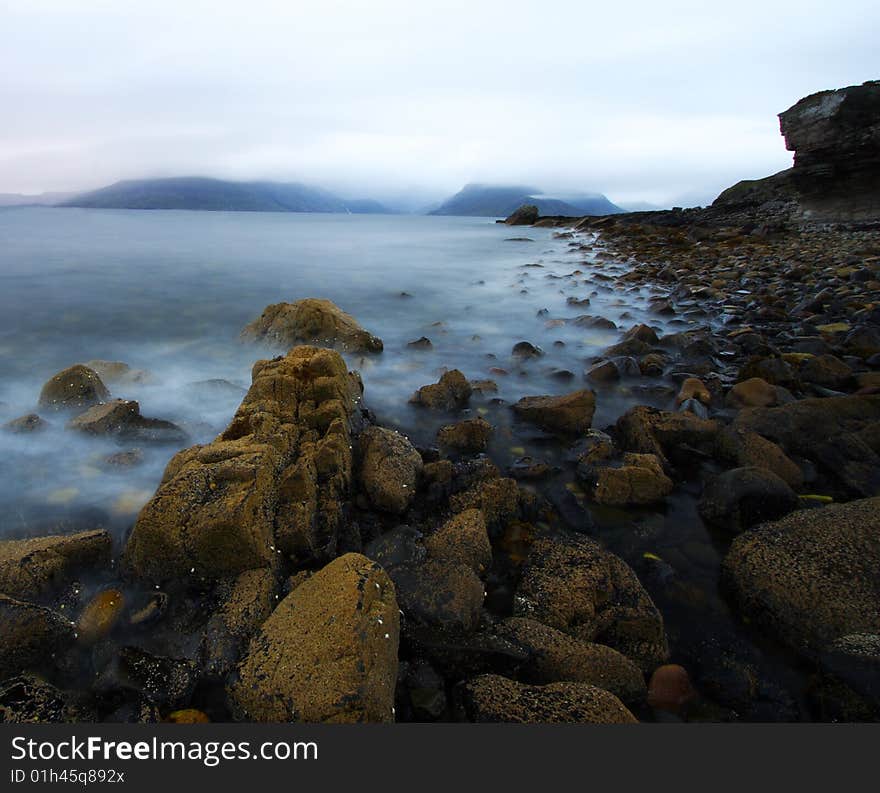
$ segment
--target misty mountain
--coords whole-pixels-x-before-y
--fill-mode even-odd
[[[14,193],[0,193],[0,207],[23,206],[52,206],[57,205],[73,197],[76,193],[66,192],[48,192],[44,193],[31,195]]]
[[[431,212],[432,215],[444,215],[506,217],[524,204],[532,204],[537,206],[541,215],[560,215],[573,216],[614,214],[624,211],[600,194],[586,194],[570,197],[552,197],[544,195],[543,191],[532,187],[522,186],[498,186],[479,184],[468,184],[460,191]]]
[[[298,183],[256,182],[235,182],[203,177],[175,177],[171,178],[121,181],[100,189],[80,194],[64,202],[62,206],[92,208],[156,209],[174,209],[220,211],[370,213],[389,213],[388,209],[374,200],[345,200],[328,191]]]

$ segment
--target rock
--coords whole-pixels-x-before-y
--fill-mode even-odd
[[[396,566],[421,562],[427,557],[427,550],[424,545],[422,533],[409,526],[401,525],[379,536],[366,545],[364,549],[364,555],[382,566],[386,571],[391,570]]]
[[[648,345],[655,345],[659,343],[659,338],[656,332],[650,326],[643,324],[639,324],[630,328],[624,335],[625,340],[635,339]]]
[[[108,567],[111,559],[112,541],[110,536],[105,530],[94,530],[72,534],[16,540],[0,540],[0,592],[12,597],[33,600],[41,599],[69,585],[84,573]]]
[[[475,418],[462,421],[455,424],[442,427],[438,433],[438,440],[441,445],[454,450],[465,453],[478,453],[484,451],[487,447],[493,431],[493,426],[481,418]]]
[[[84,697],[60,690],[36,675],[27,673],[18,675],[0,683],[0,724],[58,724],[85,721],[93,722],[98,721],[98,717],[84,701]]]
[[[144,454],[142,450],[136,448],[125,451],[114,453],[104,458],[103,463],[109,466],[124,468],[133,467],[142,464],[144,460]]]
[[[418,339],[407,343],[407,347],[415,349],[432,349],[433,345],[430,339],[424,336],[423,336]]]
[[[668,664],[658,667],[653,673],[649,683],[647,700],[649,705],[655,709],[664,710],[674,713],[678,713],[691,701],[695,698],[696,694],[687,671],[684,667],[674,664]]]
[[[180,427],[168,421],[146,418],[141,415],[138,401],[115,399],[94,406],[73,418],[67,425],[67,429],[89,435],[104,436],[116,436],[125,441],[147,441],[165,443],[184,443],[188,437]]]
[[[638,702],[643,700],[646,691],[642,672],[634,663],[617,651],[603,645],[580,641],[560,631],[530,619],[507,618],[494,629],[497,634],[523,648],[528,655],[527,661],[518,666],[517,673],[526,683],[545,684],[557,682],[571,682],[586,683],[609,691],[625,702]]]
[[[676,405],[679,406],[688,401],[694,399],[705,405],[711,404],[712,399],[711,394],[702,381],[697,378],[690,377],[685,379],[676,398]]]
[[[210,723],[210,719],[204,712],[197,709],[187,708],[186,709],[176,710],[168,714],[164,720],[165,723],[182,724],[193,724]]]
[[[773,473],[782,479],[794,490],[798,490],[803,486],[804,478],[800,467],[790,459],[777,444],[749,430],[735,427],[725,427],[716,435],[715,457],[730,467],[754,467]]]
[[[154,376],[145,370],[139,369],[132,369],[128,364],[118,361],[97,360],[86,361],[85,366],[95,371],[104,383],[128,385],[150,383],[155,380]]]
[[[631,409],[618,420],[615,427],[619,444],[626,450],[643,454],[655,454],[667,469],[673,463],[691,463],[696,453],[710,455],[714,449],[715,439],[719,429],[719,422],[699,418],[689,413],[673,413],[644,406],[638,406]]]
[[[842,396],[840,397],[803,399],[782,406],[769,408],[749,408],[741,410],[733,424],[734,428],[753,431],[775,442],[790,456],[800,456],[812,461],[829,481],[846,493],[857,496],[871,496],[880,492],[880,440],[873,438],[870,431],[880,420],[880,396]]]
[[[493,478],[479,483],[465,490],[454,494],[449,498],[449,507],[456,513],[469,509],[479,509],[484,515],[487,526],[490,530],[498,529],[519,516],[521,497],[519,487],[512,478]]]
[[[814,384],[835,390],[843,390],[849,387],[853,379],[852,369],[845,363],[833,355],[828,354],[824,355],[811,356],[802,362],[798,368],[797,374],[801,382]]]
[[[816,509],[797,511],[776,522],[764,524],[737,536],[723,563],[723,575],[737,606],[744,614],[799,653],[811,658],[844,636],[861,633],[880,634],[880,589],[877,585],[877,571],[880,567],[880,498],[876,497]]]
[[[376,508],[399,515],[406,511],[416,494],[417,483],[423,467],[422,458],[406,437],[395,431],[379,427],[370,427],[362,433],[360,440],[361,458],[360,481],[370,501]]]
[[[539,211],[537,206],[525,204],[521,206],[503,221],[508,225],[532,225],[539,219]]]
[[[227,429],[214,442],[182,451],[170,460],[156,494],[141,510],[125,549],[124,563],[136,576],[155,581],[216,581],[249,569],[274,566],[279,550],[297,559],[315,560],[335,553],[337,536],[344,521],[342,504],[350,495],[352,459],[351,430],[360,383],[348,373],[339,353],[312,347],[296,347],[285,356],[253,365],[253,383]]]
[[[800,386],[797,374],[790,364],[780,356],[772,355],[764,357],[753,357],[741,367],[737,378],[740,382],[756,378],[761,379],[772,385],[778,386],[788,389],[796,389]]]
[[[276,603],[277,580],[269,569],[246,570],[233,579],[223,582],[219,589],[219,605],[206,624],[202,635],[201,652],[205,672],[215,678],[224,679],[231,673],[251,638],[270,615]]]
[[[112,632],[119,622],[126,606],[126,598],[120,589],[110,588],[97,593],[84,608],[77,619],[76,626],[77,637],[82,645],[90,646],[105,638]]]
[[[37,414],[31,413],[9,421],[2,425],[2,430],[15,434],[20,434],[36,432],[41,432],[48,428],[49,424]]]
[[[156,655],[136,646],[123,646],[93,685],[95,691],[112,700],[120,696],[128,698],[134,695],[164,709],[176,710],[187,705],[197,682],[197,666],[193,660]]]
[[[515,413],[523,420],[547,430],[567,434],[577,434],[585,432],[590,427],[595,409],[595,394],[591,390],[585,389],[561,396],[525,396],[512,406]]]
[[[736,408],[749,407],[767,407],[779,405],[787,401],[783,395],[785,389],[780,389],[776,386],[759,377],[754,377],[735,384],[728,393],[726,399],[728,406]]]
[[[600,688],[584,683],[564,682],[538,686],[519,683],[497,675],[484,675],[467,682],[464,689],[465,708],[469,719],[475,722],[548,723],[585,723],[614,724],[637,723],[635,717],[614,695]]]
[[[527,341],[522,341],[515,344],[512,349],[511,354],[515,357],[523,359],[533,358],[543,356],[543,350]]]
[[[785,481],[771,471],[754,467],[742,467],[727,471],[712,478],[705,487],[699,503],[700,514],[706,521],[734,533],[739,533],[759,523],[779,518],[798,508],[798,497]]]
[[[466,565],[482,576],[492,564],[492,550],[487,531],[485,518],[480,510],[469,509],[460,513],[445,523],[435,532],[426,538],[425,546],[429,555],[433,558]]]
[[[600,504],[615,505],[648,504],[660,501],[672,492],[674,485],[672,481],[664,472],[660,460],[656,455],[628,453],[624,455],[622,467],[601,467],[595,470],[595,488],[592,497]]]
[[[412,402],[423,405],[431,409],[451,412],[466,407],[472,393],[471,385],[462,373],[456,369],[445,372],[437,383],[421,387],[412,398]]]
[[[296,588],[276,608],[253,639],[239,670],[239,679],[229,688],[233,710],[239,719],[277,723],[295,721],[310,723],[384,722],[394,721],[394,693],[398,667],[399,612],[393,584],[380,566],[357,553],[339,557]]]
[[[621,374],[616,363],[612,360],[602,360],[592,365],[584,374],[586,379],[596,383],[604,383],[613,382],[620,379]]]
[[[244,328],[242,337],[249,340],[264,341],[289,347],[298,344],[311,344],[358,353],[377,353],[383,350],[383,341],[362,328],[354,318],[327,299],[308,298],[289,303],[278,303],[267,306],[260,317]]]
[[[587,642],[596,642],[612,647],[632,660],[644,671],[649,671],[666,660],[668,653],[662,617],[633,571],[621,560],[585,536],[577,535],[560,539],[540,539],[535,541],[523,566],[514,604],[514,615],[534,619]]]
[[[483,380],[474,380],[470,381],[473,393],[484,395],[487,394],[497,393],[498,389],[497,383],[492,380],[485,379]]]
[[[58,666],[57,656],[72,645],[74,641],[73,625],[59,614],[41,606],[0,595],[0,680],[27,671],[36,671],[44,668],[51,670]]]
[[[476,630],[481,620],[486,588],[471,566],[442,558],[428,560],[418,564],[406,564],[389,568],[388,573],[392,578],[400,607],[406,618],[407,627],[412,623],[434,627],[448,631],[469,633]]]
[[[41,391],[38,404],[42,408],[52,410],[73,410],[84,409],[109,399],[110,393],[95,371],[78,363],[58,373],[45,383]]]

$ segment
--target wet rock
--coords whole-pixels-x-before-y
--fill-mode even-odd
[[[505,478],[494,478],[478,483],[467,489],[452,495],[449,500],[449,507],[456,513],[469,509],[479,509],[483,513],[489,531],[497,529],[519,516],[521,497],[519,487],[513,479]]]
[[[350,432],[361,385],[349,374],[339,353],[311,347],[296,347],[283,357],[254,364],[253,384],[227,429],[213,443],[181,451],[169,462],[157,492],[139,514],[124,553],[124,563],[136,576],[158,581],[219,580],[251,568],[274,566],[280,548],[291,554],[331,553],[342,521],[342,500],[348,496],[351,465]]]
[[[832,354],[811,356],[804,360],[799,366],[797,370],[798,377],[802,383],[814,384],[835,390],[843,390],[848,388],[853,379],[852,368]]]
[[[460,513],[445,523],[435,532],[426,538],[425,546],[429,555],[433,558],[466,565],[479,575],[485,574],[492,562],[492,550],[487,531],[485,518],[482,512],[476,509],[469,509]]]
[[[57,724],[84,721],[98,721],[97,716],[81,696],[57,688],[36,675],[26,673],[10,678],[0,684],[0,724]]]
[[[44,607],[12,598],[5,595],[0,595],[0,680],[27,671],[56,668],[58,655],[70,647],[74,641],[74,630],[72,624],[58,613]]]
[[[532,225],[539,219],[539,213],[538,206],[527,204],[521,206],[503,221],[508,225]]]
[[[777,444],[751,431],[735,427],[725,427],[716,435],[715,457],[730,467],[753,467],[774,473],[784,481],[794,490],[798,490],[803,486],[804,476],[799,466],[791,460]]]
[[[540,479],[550,474],[552,470],[551,466],[542,460],[527,456],[516,458],[507,471],[513,479],[524,480],[533,480]]]
[[[613,330],[617,329],[616,323],[604,317],[588,315],[581,315],[569,321],[572,324],[581,327]]]
[[[122,646],[110,665],[106,667],[94,684],[94,689],[105,698],[112,700],[122,696],[129,698],[133,694],[156,706],[174,709],[183,707],[188,703],[197,682],[197,666],[192,660],[156,655],[136,646]]]
[[[93,406],[71,420],[67,425],[67,429],[94,436],[116,436],[125,441],[146,441],[162,443],[184,443],[187,438],[186,433],[179,427],[171,422],[142,417],[138,401],[117,399]]]
[[[624,335],[624,340],[634,339],[649,345],[655,345],[659,343],[659,338],[656,332],[650,326],[643,324],[639,324],[630,328]]]
[[[776,522],[764,524],[736,537],[723,564],[724,578],[739,609],[751,619],[799,653],[812,657],[848,634],[880,634],[880,591],[876,584],[877,571],[880,567],[880,498],[875,497],[816,509],[798,511]]]
[[[487,447],[493,431],[493,426],[480,417],[461,421],[455,424],[442,427],[439,431],[437,437],[441,445],[454,450],[465,453],[478,453],[484,451]]]
[[[44,384],[39,397],[39,406],[45,409],[70,411],[84,409],[109,399],[110,393],[95,371],[79,363],[56,374]]]
[[[668,652],[662,617],[633,571],[621,559],[606,551],[593,540],[578,535],[555,540],[543,539],[536,540],[523,567],[514,605],[515,615],[535,619],[584,641],[604,644],[624,654],[646,672],[666,660]]]
[[[673,491],[674,483],[664,472],[658,456],[651,454],[626,453],[623,458],[623,464],[619,467],[601,467],[594,470],[595,484],[593,495],[594,500],[601,504],[622,506],[626,505],[655,503],[662,500]]]
[[[726,402],[728,406],[736,408],[751,407],[768,407],[780,405],[793,399],[787,391],[769,383],[760,377],[755,377],[737,383],[731,388],[726,397]]]
[[[497,634],[523,648],[528,656],[526,661],[517,667],[517,675],[527,683],[544,684],[559,682],[571,682],[586,683],[611,692],[625,702],[639,702],[644,698],[646,690],[642,672],[634,663],[617,651],[603,645],[580,641],[560,631],[530,619],[509,618],[494,628]]]
[[[614,382],[620,379],[621,374],[615,362],[611,360],[603,360],[594,364],[584,372],[584,376],[589,380],[596,383],[603,383]]]
[[[201,646],[201,655],[205,672],[213,677],[224,679],[231,673],[251,638],[270,615],[276,603],[277,581],[272,571],[265,569],[255,569],[242,572],[235,578],[222,583],[218,593],[219,606],[210,617],[203,631]]]
[[[730,532],[739,533],[759,523],[780,518],[797,508],[798,504],[797,496],[787,483],[772,471],[753,467],[742,467],[727,471],[712,478],[705,487],[699,503],[700,514],[705,520]]]
[[[91,646],[109,635],[119,623],[126,607],[126,598],[120,589],[110,588],[99,592],[89,601],[80,614],[76,623],[76,631],[79,642],[85,646]]]
[[[406,437],[395,431],[379,427],[370,427],[362,433],[360,440],[361,456],[360,481],[370,501],[376,508],[399,515],[406,511],[416,494],[417,483],[423,467],[422,458]]]
[[[550,431],[568,434],[579,434],[589,429],[595,409],[595,393],[586,389],[561,396],[534,396],[524,397],[511,407],[520,419]]]
[[[492,380],[471,380],[470,384],[472,388],[472,392],[480,395],[497,393],[498,389],[497,383]]]
[[[411,710],[411,720],[420,722],[440,720],[446,712],[447,706],[447,700],[444,681],[440,674],[428,663],[418,659],[408,667],[403,683]]]
[[[685,379],[676,398],[676,405],[681,406],[690,400],[696,400],[704,405],[711,405],[712,397],[708,389],[701,380],[697,378],[690,377]]]
[[[123,468],[133,467],[142,464],[144,460],[144,455],[142,450],[138,449],[132,449],[126,451],[118,452],[110,455],[103,459],[104,464],[114,467]]]
[[[544,354],[542,349],[526,341],[522,341],[515,344],[512,349],[511,354],[515,357],[522,359],[526,359],[540,357]]]
[[[485,586],[470,565],[440,558],[428,560],[417,565],[407,564],[390,568],[388,572],[393,581],[399,604],[407,620],[407,627],[410,622],[454,632],[458,631],[468,633],[474,631],[481,621],[483,603],[485,596]]]
[[[366,545],[364,549],[364,555],[379,564],[387,571],[393,569],[395,566],[421,562],[427,557],[427,550],[424,545],[422,533],[416,529],[403,524],[376,538]]]
[[[133,609],[130,615],[129,620],[130,625],[137,627],[149,625],[161,619],[168,609],[169,602],[169,598],[167,594],[163,592],[153,592],[144,604]]]
[[[69,585],[84,573],[109,567],[113,540],[105,530],[95,530],[72,534],[16,540],[0,540],[0,592],[16,598],[39,599]]]
[[[547,723],[587,723],[616,724],[633,723],[637,721],[630,711],[610,692],[585,683],[563,682],[539,686],[524,684],[496,675],[484,675],[467,682],[464,689],[464,703],[469,720],[476,722]]]
[[[691,683],[689,674],[684,667],[674,664],[659,666],[653,673],[650,680],[647,699],[649,706],[674,713],[678,713],[690,702],[695,698],[696,693]]]
[[[418,339],[407,343],[407,348],[420,349],[432,349],[433,345],[430,339],[424,336],[423,336]]]
[[[155,380],[154,376],[148,371],[140,369],[134,369],[124,362],[99,360],[86,361],[85,366],[95,371],[104,383],[125,385],[150,383]]]
[[[3,431],[15,434],[21,434],[37,432],[41,432],[48,428],[49,423],[43,419],[37,414],[31,413],[9,421],[2,425]]]
[[[446,371],[437,383],[421,387],[411,399],[413,403],[420,404],[432,409],[451,412],[466,407],[472,393],[472,387],[463,374],[457,369]]]
[[[381,352],[383,348],[382,340],[362,328],[353,317],[343,311],[329,300],[308,298],[289,303],[280,303],[267,306],[260,317],[244,328],[241,336],[248,340],[265,341],[290,347],[297,344],[313,344],[324,347],[336,348],[349,352]]]
[[[394,693],[398,666],[399,613],[394,586],[381,567],[360,554],[345,554],[329,564],[291,592],[272,613],[253,640],[239,670],[239,679],[230,688],[230,696],[237,718],[276,723],[294,721],[310,723],[393,722]]]
[[[800,384],[796,372],[789,363],[780,356],[773,355],[765,357],[755,357],[746,362],[740,369],[737,378],[740,382],[756,378],[760,378],[768,383],[788,389],[798,389]]]
[[[167,723],[180,724],[193,724],[210,723],[210,718],[202,711],[192,708],[185,708],[187,709],[175,710],[168,714],[163,721]]]
[[[623,449],[638,453],[656,455],[666,467],[674,463],[691,463],[697,454],[710,455],[714,449],[715,439],[720,426],[716,421],[702,419],[687,413],[673,413],[644,406],[637,406],[626,413],[617,421],[615,428],[619,443]]]

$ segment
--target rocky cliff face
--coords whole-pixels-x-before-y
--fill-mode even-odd
[[[772,217],[802,221],[859,222],[880,220],[880,81],[870,81],[862,85],[821,92],[806,97],[779,115],[781,132],[785,138],[787,148],[795,153],[793,168],[761,180],[743,181],[724,191],[714,203],[712,209],[727,212],[746,212],[765,218]]]

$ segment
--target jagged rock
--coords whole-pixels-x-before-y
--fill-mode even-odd
[[[231,702],[238,718],[272,723],[295,721],[310,723],[383,722],[394,721],[393,707],[398,665],[399,612],[393,583],[379,565],[356,553],[339,557],[293,590],[276,608],[253,639],[239,670],[239,678],[230,688]]]
[[[0,592],[12,597],[32,600],[42,598],[70,584],[85,572],[108,567],[111,559],[112,541],[110,536],[104,529],[71,534],[15,540],[0,540]]]
[[[407,438],[398,432],[380,427],[370,427],[361,434],[360,440],[361,454],[360,477],[361,483],[370,501],[376,508],[399,515],[406,511],[416,494],[417,483],[423,467],[422,458]]]
[[[290,303],[280,303],[267,306],[260,317],[244,328],[242,337],[249,340],[261,340],[290,347],[297,344],[311,344],[338,349],[349,352],[381,352],[383,348],[382,340],[363,329],[354,318],[327,299],[307,298]]]
[[[647,504],[660,501],[672,492],[674,485],[671,479],[664,473],[662,465],[658,457],[652,454],[626,453],[623,458],[623,465],[619,467],[606,466],[595,469],[595,486],[592,497],[600,504],[614,505]]]
[[[252,568],[272,566],[279,550],[298,558],[332,555],[343,514],[342,503],[349,495],[351,464],[350,434],[356,400],[360,395],[359,381],[348,373],[339,353],[312,347],[296,347],[285,356],[269,361],[258,361],[253,368],[253,384],[227,429],[213,443],[181,451],[169,462],[157,492],[140,513],[125,550],[124,562],[137,576],[156,581],[217,580]]]
[[[465,565],[471,568],[479,575],[485,574],[492,562],[492,550],[487,531],[486,522],[482,511],[475,509],[467,509],[450,519],[425,540],[426,549],[431,557]]]
[[[275,576],[269,569],[254,569],[245,571],[233,579],[224,582],[219,588],[219,605],[206,624],[202,635],[201,654],[206,673],[218,679],[225,679],[238,661],[248,642],[271,613],[276,604],[275,595],[278,587]]]
[[[704,488],[699,504],[700,515],[706,520],[731,532],[738,533],[759,523],[780,518],[798,507],[798,497],[785,481],[772,471],[753,467],[742,467],[730,470],[713,477]]]
[[[67,425],[67,429],[89,435],[104,436],[116,436],[123,440],[134,442],[183,443],[187,438],[186,433],[179,427],[171,422],[143,417],[140,412],[139,402],[132,400],[115,399],[95,405],[73,418]]]
[[[466,407],[472,393],[472,388],[466,377],[458,369],[453,369],[444,373],[436,384],[421,386],[410,401],[432,409],[451,412]]]
[[[561,396],[525,396],[512,406],[515,413],[523,420],[550,431],[573,434],[582,433],[589,429],[595,409],[595,394],[591,390],[585,389]]]
[[[638,702],[644,698],[646,690],[642,672],[633,662],[617,651],[603,645],[581,641],[565,633],[530,619],[508,618],[495,627],[495,633],[523,648],[528,655],[527,660],[517,667],[517,675],[526,682],[534,684],[545,684],[557,682],[573,682],[586,683],[609,691],[625,702]]]
[[[484,675],[467,682],[464,691],[465,709],[470,720],[476,722],[625,724],[637,721],[630,711],[610,692],[585,683],[553,683],[541,686],[523,684],[497,675]]]
[[[441,445],[454,450],[465,453],[478,453],[484,451],[487,447],[493,431],[493,426],[483,419],[477,418],[464,420],[455,424],[442,427],[438,432],[437,438]]]
[[[740,611],[798,652],[812,657],[843,637],[853,634],[880,634],[880,589],[877,585],[877,571],[880,567],[880,496],[816,509],[797,511],[776,522],[764,524],[737,536],[723,564],[724,578]]]
[[[508,225],[532,225],[539,219],[539,210],[537,206],[528,204],[521,206],[503,221]]]
[[[560,539],[541,539],[534,542],[523,568],[515,599],[514,615],[535,619],[584,641],[601,643],[620,651],[647,672],[666,660],[668,653],[662,616],[634,573],[625,562],[586,537],[579,535]]]
[[[2,425],[2,430],[15,434],[20,434],[36,432],[41,432],[48,428],[49,423],[43,419],[37,414],[31,413],[9,421]]]
[[[74,629],[72,623],[56,612],[41,606],[0,595],[0,680],[27,671],[36,671],[44,668],[51,669],[57,665],[56,656],[71,646],[75,640]]]
[[[78,363],[56,374],[45,383],[41,391],[38,404],[42,408],[52,410],[73,410],[84,409],[109,399],[110,393],[95,371]]]

